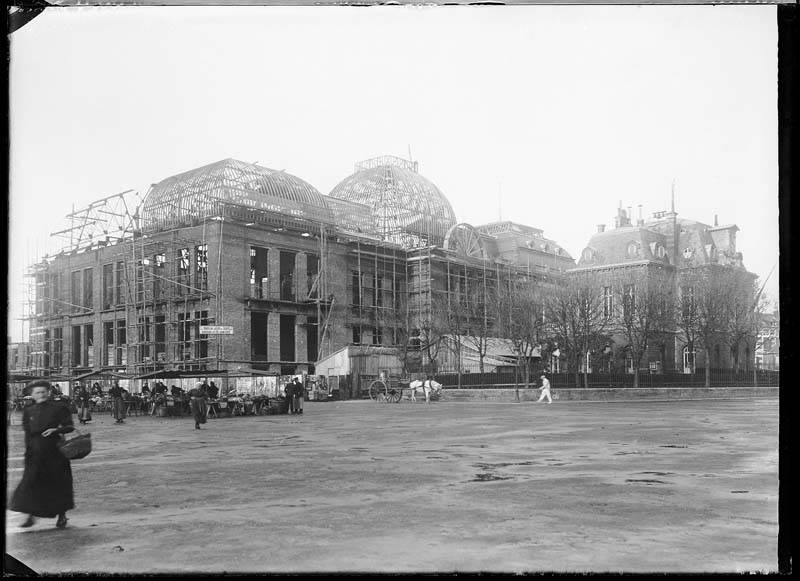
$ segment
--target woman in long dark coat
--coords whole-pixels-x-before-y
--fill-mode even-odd
[[[293,392],[293,404],[295,413],[302,414],[303,412],[303,405],[304,399],[305,389],[302,383],[298,378],[294,378],[292,383],[294,387]]]
[[[74,430],[71,413],[68,407],[50,401],[50,383],[44,380],[37,380],[30,383],[28,387],[35,403],[23,409],[22,423],[25,439],[24,474],[12,497],[9,507],[13,511],[27,513],[29,518],[20,526],[27,527],[34,525],[34,517],[50,518],[57,517],[56,527],[64,528],[67,523],[66,511],[74,508],[73,485],[70,461],[57,449],[60,435]]]
[[[76,397],[78,401],[78,417],[81,424],[83,425],[92,420],[90,405],[91,407],[91,394],[89,390],[86,386],[78,385],[77,390]]]
[[[122,387],[120,387],[118,383],[116,383],[108,392],[112,399],[112,417],[116,419],[116,423],[124,423],[125,415],[124,391]]]
[[[294,380],[287,383],[284,389],[284,394],[287,404],[288,411],[291,415],[296,413],[295,402],[295,387]]]
[[[201,429],[200,424],[206,423],[206,416],[207,410],[206,401],[207,393],[204,385],[198,382],[195,388],[189,391],[191,409],[195,423],[195,429]]]

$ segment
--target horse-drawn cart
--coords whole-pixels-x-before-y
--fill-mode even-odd
[[[416,401],[416,393],[422,393],[426,395],[426,400],[438,400],[440,396],[442,385],[436,381],[430,380],[413,380],[403,377],[391,376],[387,378],[380,378],[373,381],[369,384],[368,391],[370,399],[379,402],[398,403],[403,399],[404,391],[410,401]]]

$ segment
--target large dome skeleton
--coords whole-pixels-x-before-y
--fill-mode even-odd
[[[453,210],[446,198],[434,184],[417,173],[417,163],[390,156],[382,156],[357,164],[355,173],[341,181],[330,193],[330,197],[364,204],[370,208],[380,236],[383,240],[393,242],[406,247],[417,247],[429,245],[441,246],[448,231],[456,222]]]
[[[330,224],[335,221],[323,195],[311,185],[301,179],[286,173],[231,159],[226,159],[197,169],[167,178],[152,186],[142,206],[141,213],[142,227],[146,230],[161,229],[189,223],[230,212],[272,212],[300,219],[306,219]]]

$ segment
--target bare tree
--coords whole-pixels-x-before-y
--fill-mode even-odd
[[[590,350],[605,341],[605,332],[610,322],[609,318],[604,315],[602,294],[596,285],[595,280],[586,273],[573,273],[548,293],[545,310],[546,321],[548,328],[572,364],[576,387],[580,387],[580,369],[584,357],[588,358]],[[584,369],[584,386],[588,387],[588,365]]]
[[[446,348],[450,350],[456,360],[457,376],[457,384],[460,389],[462,382],[462,361],[465,338],[470,328],[470,311],[468,294],[463,290],[459,292],[438,295],[432,303],[435,316],[440,325],[440,336],[446,337],[444,344]]]
[[[522,372],[523,382],[526,388],[530,385],[531,368],[530,363],[533,357],[541,345],[544,326],[543,316],[544,302],[544,290],[523,278],[518,281],[509,281],[497,296],[498,313],[497,326],[497,331],[500,336],[511,341],[517,358],[517,366]]]
[[[673,299],[672,286],[667,284],[666,277],[644,270],[636,270],[617,278],[612,286],[615,296],[621,297],[613,309],[614,326],[627,342],[626,349],[633,361],[634,387],[639,387],[639,370],[641,363],[653,342],[664,334],[671,324]]]
[[[433,296],[431,300],[431,305],[428,312],[422,314],[419,323],[419,334],[418,336],[419,348],[428,364],[423,364],[424,371],[432,373],[437,370],[437,360],[444,343],[444,338],[447,333],[447,315],[441,311],[442,300],[440,296]]]
[[[698,348],[704,351],[706,360],[704,385],[710,388],[711,366],[711,347],[727,341],[730,312],[737,289],[736,280],[731,270],[723,267],[700,267],[687,272],[683,276],[679,308],[678,325],[691,351]]]
[[[494,281],[487,281],[485,277],[481,280],[474,280],[468,289],[466,300],[462,303],[466,311],[466,334],[463,339],[464,343],[474,350],[478,356],[480,374],[485,372],[484,361],[488,350],[489,340],[497,334],[497,322],[498,294]]]
[[[759,288],[758,284],[754,279],[750,285],[743,281],[732,290],[730,303],[728,307],[728,322],[726,336],[731,356],[731,365],[734,370],[740,371],[741,367],[740,353],[742,345],[752,346],[755,352],[755,344],[759,326],[760,314],[764,312],[765,304],[761,299],[763,287]]]

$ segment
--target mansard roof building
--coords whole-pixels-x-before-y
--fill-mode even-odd
[[[639,218],[634,224],[629,211],[619,207],[612,230],[600,225],[580,254],[576,267],[568,275],[589,277],[597,283],[598,291],[605,294],[607,317],[617,316],[619,312],[612,307],[632,297],[635,291],[633,282],[658,284],[670,291],[677,304],[691,291],[699,277],[719,277],[725,273],[737,275],[732,278],[745,294],[752,292],[755,275],[745,269],[741,252],[736,249],[736,235],[739,229],[735,224],[718,225],[716,216],[713,225],[679,217],[673,207],[670,212],[655,212],[649,220]],[[732,360],[741,360],[752,366],[751,348],[744,344],[738,347],[740,351],[724,349],[724,342],[721,338],[710,354],[705,349],[701,354],[683,338],[676,320],[661,338],[652,346],[643,363],[644,370],[677,370],[687,372],[710,365],[715,368],[730,367]],[[618,359],[624,360],[625,339],[617,336],[615,341]],[[630,297],[620,296],[624,285]],[[629,357],[625,367],[632,365]],[[626,281],[627,285],[613,284]]]

